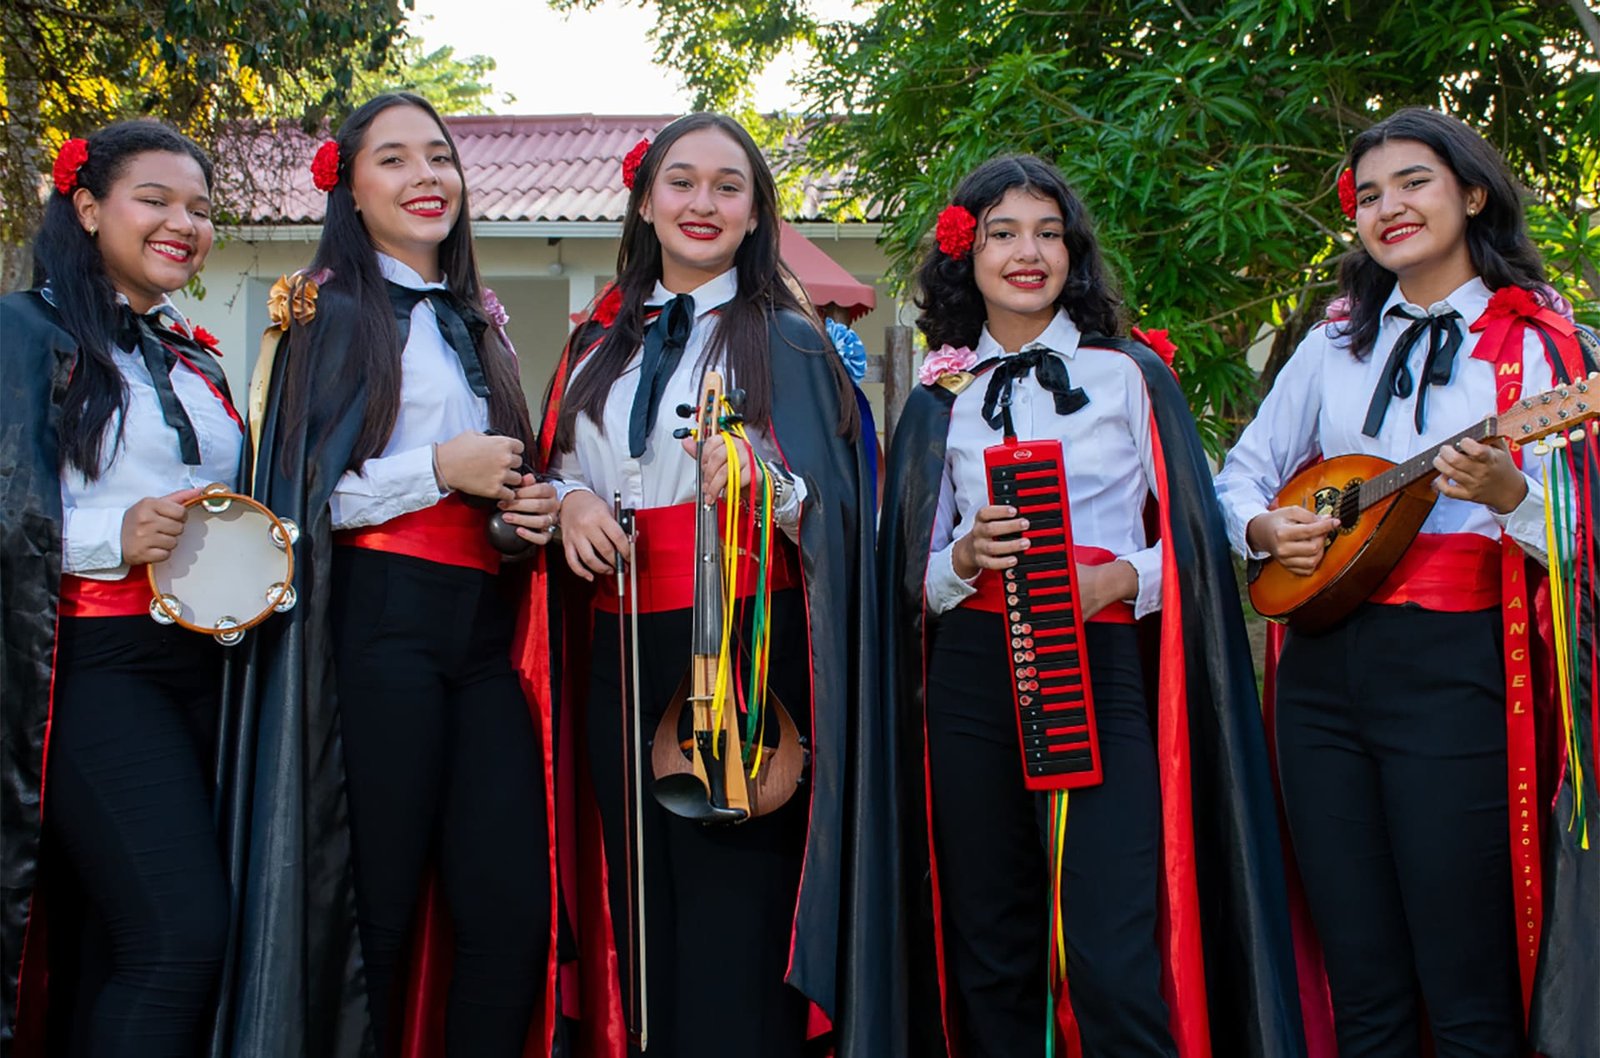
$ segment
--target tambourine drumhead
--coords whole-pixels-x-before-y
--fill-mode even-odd
[[[243,631],[294,605],[292,545],[298,530],[253,499],[228,491],[225,486],[213,485],[189,503],[185,525],[169,558],[148,567],[153,593],[151,613],[156,620],[213,635],[225,644],[239,641]]]

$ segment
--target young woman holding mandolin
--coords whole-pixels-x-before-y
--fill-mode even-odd
[[[559,484],[561,547],[582,591],[568,592],[563,729],[573,731],[578,751],[562,764],[579,772],[578,826],[563,854],[572,869],[588,875],[603,856],[609,887],[581,881],[567,892],[578,935],[585,1009],[579,1053],[619,1055],[628,1044],[670,1058],[802,1055],[809,1039],[837,1027],[839,1054],[886,1055],[893,971],[858,969],[856,992],[838,983],[842,941],[889,921],[893,906],[849,907],[858,879],[885,878],[886,843],[842,863],[840,853],[861,817],[886,807],[847,771],[866,749],[853,718],[872,714],[875,667],[858,631],[870,622],[871,504],[854,392],[841,360],[793,293],[778,255],[777,203],[772,173],[746,130],[726,116],[694,113],[636,146],[623,165],[630,194],[615,282],[573,336],[552,386],[541,447]]]
[[[1300,1054],[1285,896],[1253,678],[1227,545],[1198,437],[1160,332],[1131,341],[1086,208],[1052,165],[1025,155],[983,163],[958,186],[919,270],[920,325],[932,352],[898,423],[888,463],[882,545],[885,648],[892,671],[890,704],[902,712],[901,780],[907,804],[907,905],[925,909],[915,931],[915,1053],[970,1058],[1063,1055],[1120,1058],[1214,1054],[1291,1057]]]
[[[1413,1055],[1424,1032],[1440,1057],[1523,1054],[1538,935],[1538,795],[1527,792],[1536,768],[1527,617],[1550,539],[1568,551],[1575,536],[1547,535],[1542,460],[1495,439],[1500,431],[1532,438],[1539,416],[1517,402],[1584,376],[1579,344],[1570,321],[1556,311],[1506,163],[1478,134],[1452,117],[1408,108],[1356,136],[1339,194],[1360,241],[1341,262],[1339,309],[1301,342],[1216,480],[1236,551],[1267,564],[1252,592],[1260,610],[1285,616],[1290,626],[1276,672],[1276,742],[1283,800],[1312,920],[1320,937],[1341,1058]],[[1316,459],[1328,460],[1323,488],[1291,486],[1291,478]],[[1554,790],[1555,776],[1547,770],[1533,789]],[[1589,908],[1586,944],[1594,945],[1594,907]]]

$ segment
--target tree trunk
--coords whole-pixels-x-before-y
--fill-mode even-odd
[[[24,73],[29,68],[15,49],[15,42],[9,36],[0,43],[0,57],[5,73],[4,131],[0,156],[0,198],[11,205],[0,216],[0,293],[7,293],[25,286],[31,278],[31,240],[43,215],[43,192],[46,168],[40,148],[42,134],[38,84]]]

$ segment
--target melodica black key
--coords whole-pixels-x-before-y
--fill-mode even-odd
[[[991,503],[1013,506],[1028,523],[1029,549],[1003,574],[1006,597],[1006,632],[1026,789],[1055,790],[1098,785],[1103,777],[1079,600],[1062,450],[1059,441],[1008,441],[984,451]]]

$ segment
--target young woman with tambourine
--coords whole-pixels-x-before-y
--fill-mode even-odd
[[[211,783],[223,650],[212,638],[152,620],[148,565],[169,557],[201,486],[238,480],[243,434],[209,335],[188,323],[167,296],[195,278],[212,246],[212,162],[195,144],[166,125],[134,120],[64,143],[54,163],[54,185],[35,244],[35,287],[0,299],[0,407],[7,486],[0,518],[0,582],[4,587],[0,688],[5,745],[3,784],[3,998],[0,1039],[15,1039],[16,1054],[70,1053],[147,1058],[196,1055],[222,964],[229,900],[212,812]]]
[[[574,732],[578,827],[563,855],[578,883],[569,890],[583,970],[581,1053],[620,1054],[625,1039],[663,1056],[801,1055],[810,1038],[838,1028],[841,1053],[883,1055],[892,973],[861,974],[857,994],[846,996],[838,967],[864,964],[843,954],[841,937],[864,938],[893,911],[889,904],[847,910],[881,873],[888,845],[845,863],[839,855],[854,827],[848,798],[866,788],[850,769],[873,724],[853,721],[872,702],[874,667],[860,633],[870,612],[871,506],[855,397],[844,367],[790,288],[779,260],[776,191],[766,160],[740,124],[718,114],[681,117],[630,153],[623,166],[629,197],[615,284],[572,339],[552,387],[541,448],[562,494],[559,524],[568,565],[587,590],[568,593],[563,730]],[[886,809],[885,800],[863,796],[867,813]],[[591,874],[603,861],[609,891]],[[855,951],[886,951],[860,940]]]
[[[1009,156],[984,162],[959,185],[918,271],[919,325],[932,349],[896,428],[886,481],[882,552],[885,645],[902,736],[899,768],[908,812],[907,904],[920,910],[913,949],[915,1053],[963,1056],[1299,1055],[1285,896],[1250,659],[1210,473],[1162,331],[1129,340],[1088,212],[1054,167],[1035,157]]]
[[[545,542],[555,495],[520,469],[532,436],[512,350],[489,316],[473,250],[463,172],[450,133],[430,104],[411,94],[389,94],[358,107],[312,162],[314,182],[328,194],[322,241],[308,270],[286,281],[276,299],[276,356],[258,372],[260,440],[254,466],[255,495],[301,525],[297,612],[255,644],[247,684],[263,719],[252,789],[254,839],[245,877],[264,907],[245,921],[240,996],[301,984],[289,1018],[264,1018],[246,1001],[235,1014],[233,1053],[353,1054],[367,1035],[381,1056],[399,1053],[504,1058],[547,1051],[553,1024],[554,892],[542,653],[515,627],[521,567],[506,567],[489,534],[495,508],[528,544]],[[263,832],[293,852],[277,856]],[[300,857],[319,869],[298,873]]]
[[[1278,608],[1290,625],[1275,672],[1276,753],[1294,854],[1321,950],[1341,1058],[1416,1054],[1422,1035],[1444,1056],[1584,1053],[1600,1032],[1600,974],[1591,955],[1600,941],[1600,871],[1581,838],[1595,827],[1593,721],[1593,442],[1558,448],[1550,461],[1530,446],[1513,451],[1493,438],[1516,419],[1541,436],[1540,418],[1592,414],[1579,335],[1551,289],[1525,225],[1521,194],[1497,151],[1463,122],[1428,109],[1404,109],[1356,136],[1338,190],[1358,240],[1340,264],[1340,300],[1290,358],[1217,479],[1235,549],[1267,564],[1252,591],[1263,610],[1281,606],[1276,589],[1310,585],[1369,535],[1403,523],[1407,533],[1391,545],[1374,536],[1358,553],[1379,558],[1376,569],[1340,566],[1337,584],[1368,584],[1338,612]],[[1285,488],[1316,460],[1359,465],[1319,491]],[[1396,483],[1406,485],[1394,506],[1371,506]]]

